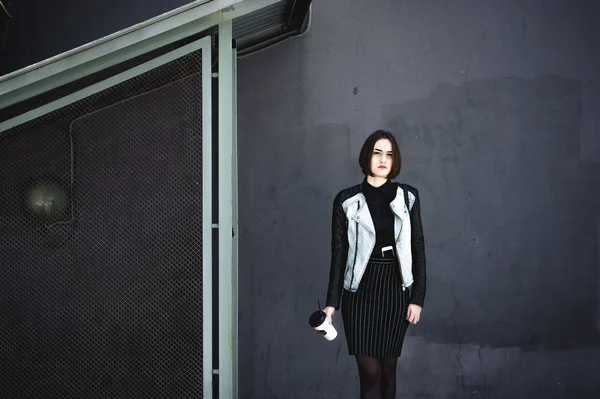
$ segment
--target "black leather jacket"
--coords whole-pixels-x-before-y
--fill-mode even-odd
[[[331,252],[331,261],[326,306],[334,306],[337,310],[340,306],[348,249],[348,220],[341,205],[347,200],[362,191],[360,184],[343,190],[338,193],[333,202]],[[424,237],[420,212],[420,202],[418,190],[410,185],[395,183],[400,185],[403,190],[407,190],[414,195],[415,201],[410,211],[411,231],[411,249],[413,261],[412,266],[414,281],[411,287],[411,303],[423,306],[426,292],[426,266]]]

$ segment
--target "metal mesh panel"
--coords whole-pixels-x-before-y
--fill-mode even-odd
[[[195,52],[0,135],[0,398],[202,398],[202,103],[201,52]]]

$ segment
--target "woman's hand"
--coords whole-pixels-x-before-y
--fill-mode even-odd
[[[328,324],[332,324],[332,318],[335,313],[335,307],[331,306],[327,306],[324,310],[327,316],[327,321],[330,323]]]
[[[422,308],[421,306],[414,304],[409,304],[408,309],[407,316],[407,320],[411,323],[416,325],[419,321]]]
[[[332,318],[335,312],[335,307],[331,306],[328,306],[323,310],[326,315],[327,321],[330,324],[332,324]],[[315,329],[313,330],[318,333],[320,333]]]

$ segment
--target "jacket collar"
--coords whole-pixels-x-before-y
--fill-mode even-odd
[[[396,190],[396,194],[394,200],[390,204],[391,209],[399,218],[404,219],[407,215],[408,210],[407,210],[404,199],[404,194],[403,189],[397,184],[393,186],[395,186]]]
[[[374,187],[369,184],[365,176],[361,185],[361,190],[366,197],[370,194],[375,194],[379,192],[384,193],[385,197],[390,199],[390,203],[395,197],[397,192],[397,184],[392,181],[388,179],[382,186],[378,187]]]

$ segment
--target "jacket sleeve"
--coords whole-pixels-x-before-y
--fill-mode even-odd
[[[412,269],[414,280],[411,291],[411,303],[423,307],[426,293],[426,268],[425,245],[420,209],[420,198],[417,190],[413,188],[412,191],[415,196],[415,201],[410,211],[411,229],[411,245],[413,264]]]
[[[347,218],[343,210],[339,193],[334,200],[333,204],[332,223],[331,250],[331,260],[327,295],[326,306],[334,306],[337,310],[340,306],[344,274],[348,252],[348,238],[347,233],[348,223]]]

